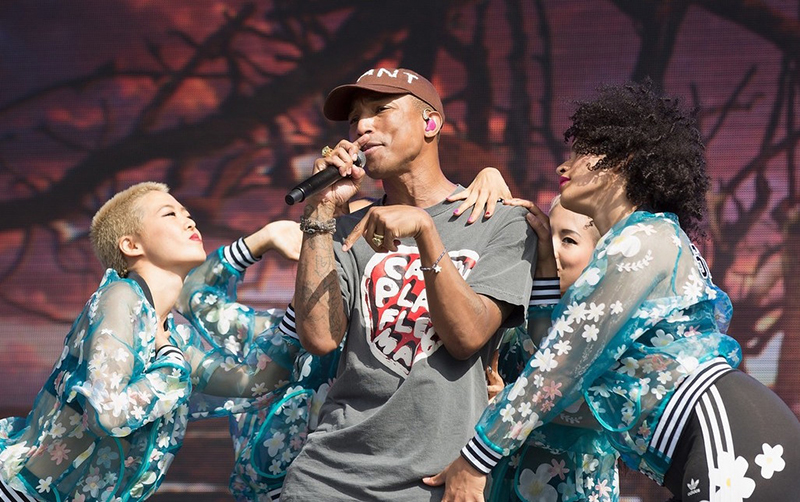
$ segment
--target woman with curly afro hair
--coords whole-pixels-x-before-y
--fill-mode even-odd
[[[526,441],[564,447],[563,438],[540,426],[558,419],[599,429],[627,465],[648,475],[683,501],[777,501],[800,492],[800,422],[780,398],[750,376],[735,369],[741,361],[741,346],[725,332],[733,310],[728,296],[712,282],[707,265],[687,234],[700,235],[709,181],[705,168],[703,141],[692,117],[682,109],[678,100],[659,95],[650,84],[602,87],[594,100],[579,103],[564,139],[573,141],[570,158],[557,168],[562,207],[590,217],[601,236],[590,262],[554,308],[547,336],[515,382],[507,386],[486,409],[476,428],[476,435],[462,450],[462,455],[441,473],[424,481],[429,484],[448,484],[444,500],[482,500],[487,473],[504,457],[514,454]],[[550,241],[547,217],[532,203],[517,199],[506,202],[530,209],[529,222],[541,239],[537,277],[556,271],[553,257],[542,244]],[[557,491],[593,500],[608,500],[619,488],[599,471],[583,487],[559,486]],[[583,399],[591,412],[590,420],[570,419],[567,408]],[[545,470],[526,477],[543,486]],[[539,494],[539,500],[556,500],[556,494]]]

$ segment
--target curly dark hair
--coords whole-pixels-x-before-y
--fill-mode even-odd
[[[710,186],[710,179],[706,172],[704,146],[692,112],[684,112],[678,99],[659,95],[649,81],[644,83],[600,87],[598,98],[587,102],[578,102],[576,112],[570,117],[572,124],[564,133],[565,141],[573,140],[573,149],[580,154],[605,155],[595,168],[620,168],[627,183],[627,198],[639,208],[656,212],[667,211],[677,215],[681,226],[687,233],[698,237],[704,234],[701,225],[706,209],[706,194]]]

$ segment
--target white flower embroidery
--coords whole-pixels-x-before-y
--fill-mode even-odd
[[[127,411],[129,406],[128,395],[123,393],[118,394],[112,394],[110,397],[110,402],[105,405],[106,410],[112,410],[113,417],[118,417],[122,413]]]
[[[649,383],[650,385],[651,379],[649,378],[640,378],[639,381],[641,395],[645,395],[649,393],[650,392],[650,388]],[[635,399],[635,397],[632,392],[631,397]]]
[[[593,324],[584,326],[583,334],[580,335],[588,342],[592,342],[597,340],[597,336],[599,333],[599,329]]]
[[[520,376],[516,381],[513,386],[508,395],[508,400],[512,401],[518,398],[523,392],[529,381],[524,376]]]
[[[282,466],[281,461],[277,459],[273,459],[271,464],[269,468],[269,470],[273,475],[277,475],[282,472]],[[272,453],[269,454],[272,455]]]
[[[639,238],[631,234],[635,233],[638,230],[637,227],[628,227],[623,230],[620,235],[612,239],[607,249],[607,254],[610,256],[621,254],[627,258],[632,257],[639,253],[641,246],[641,242]]]
[[[660,329],[658,329],[655,336],[651,339],[651,342],[654,347],[665,347],[674,341],[674,337],[671,334],[667,333]]]
[[[52,481],[52,476],[50,476],[45,479],[40,479],[37,487],[37,491],[40,493],[48,492],[49,494]]]
[[[586,320],[589,321],[598,322],[604,314],[605,304],[601,303],[598,305],[591,301],[588,311],[586,315]]]
[[[216,330],[221,335],[227,334],[230,329],[232,324],[238,316],[238,311],[235,305],[230,305],[210,311],[206,316],[206,320],[213,323],[217,323]]]
[[[678,356],[677,360],[680,365],[677,370],[686,374],[691,374],[699,366],[699,362],[697,358],[692,356]]]
[[[622,312],[623,310],[623,306],[621,302],[619,301],[614,302],[616,303],[611,304],[610,308],[610,312],[612,315],[616,315]]]
[[[535,473],[529,469],[524,469],[520,475],[518,489],[524,500],[547,502],[554,502],[559,498],[555,488],[547,484],[551,478],[551,473],[550,464],[541,464],[537,469]]]
[[[567,316],[567,322],[572,323],[576,321],[581,321],[585,319],[586,315],[586,302],[580,303],[572,303],[566,308],[565,313]]]
[[[560,316],[553,325],[551,329],[553,334],[558,338],[562,337],[564,333],[572,333],[574,329],[570,326],[570,322],[567,321],[564,316]]]
[[[698,302],[705,289],[705,284],[703,280],[693,268],[689,273],[687,281],[683,286],[684,299],[690,305]]]
[[[596,395],[598,395],[604,398],[607,398],[611,395],[606,384],[602,382],[602,384],[595,386],[590,387],[589,390],[593,392]]]
[[[785,462],[782,457],[784,449],[780,444],[773,447],[765,443],[762,446],[763,453],[755,456],[755,464],[761,467],[761,476],[765,479],[771,479],[774,473],[783,471],[785,467]]]
[[[666,393],[666,388],[662,385],[658,385],[658,386],[651,389],[651,393],[657,397],[657,399],[662,400]]]
[[[595,471],[599,465],[599,461],[592,455],[585,454],[587,455],[583,455],[582,466],[584,472],[590,473]],[[587,479],[587,485],[590,486],[594,485],[594,481]]]
[[[631,357],[627,357],[621,361],[622,365],[618,372],[627,374],[629,376],[634,376],[635,372],[639,367],[639,362],[635,359]]]
[[[600,278],[600,270],[596,267],[592,267],[583,271],[583,272],[575,282],[574,284],[577,289],[585,284],[592,286],[594,286],[599,282]]]
[[[237,355],[241,354],[241,345],[238,341],[234,336],[230,336],[225,339],[224,344],[225,349],[230,353],[237,354]]]
[[[558,356],[564,355],[569,353],[571,349],[571,345],[569,341],[565,339],[560,340],[560,341],[553,345],[553,348],[556,349]]]
[[[272,437],[263,442],[263,446],[268,448],[268,454],[274,457],[279,449],[283,448],[284,444],[285,435],[280,432],[276,432]]]
[[[532,410],[532,405],[528,402],[522,402],[517,409],[520,413],[523,418],[524,418],[531,414]]]
[[[721,488],[716,494],[719,499],[734,502],[740,502],[744,499],[751,496],[757,484],[752,479],[745,476],[748,468],[748,461],[741,456],[734,458],[733,453],[727,452],[723,452],[718,458],[718,468],[711,468],[709,475],[709,479],[712,486],[712,492],[715,486]]]
[[[511,404],[507,404],[500,412],[500,414],[503,418],[503,422],[514,422],[514,416],[515,412],[514,408]]]
[[[529,364],[534,368],[538,367],[541,371],[548,372],[558,366],[558,362],[555,360],[555,355],[551,353],[550,349],[548,348],[542,351],[535,354],[534,358]]]

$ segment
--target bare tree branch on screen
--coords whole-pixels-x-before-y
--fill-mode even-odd
[[[130,133],[107,145],[93,149],[49,186],[34,193],[0,201],[0,231],[45,224],[75,213],[87,194],[115,175],[157,160],[183,161],[215,154],[242,140],[246,141],[253,129],[286,112],[306,99],[309,93],[321,89],[328,89],[363,70],[364,61],[368,61],[400,30],[416,17],[427,14],[426,2],[414,2],[415,8],[408,2],[395,0],[384,3],[379,13],[370,9],[356,10],[342,22],[326,46],[301,58],[295,67],[256,87],[247,95],[231,92],[215,111],[196,121],[168,127],[156,127],[170,96],[198,70],[198,63],[221,55],[232,43],[232,38],[241,35],[245,21],[253,14],[252,7],[246,6],[218,30],[197,45],[198,53],[159,87],[153,99],[143,108]]]

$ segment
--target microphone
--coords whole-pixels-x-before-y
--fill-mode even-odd
[[[285,197],[285,201],[289,206],[299,202],[331,185],[342,178],[337,167],[333,166],[328,167],[316,173],[292,189]],[[357,154],[357,158],[353,163],[355,166],[363,168],[366,164],[365,154],[359,150]]]

